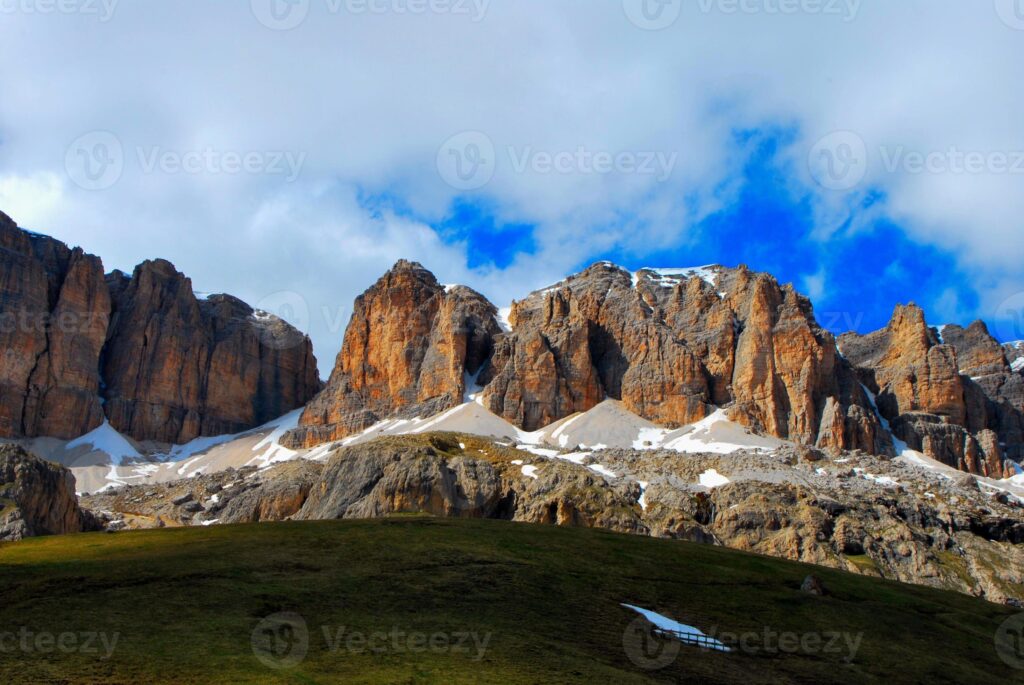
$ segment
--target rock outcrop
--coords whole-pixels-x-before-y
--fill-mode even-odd
[[[75,480],[68,469],[37,458],[17,445],[0,445],[0,541],[11,541],[33,536],[71,533],[98,529],[98,524],[93,516],[81,510],[75,492]]]
[[[109,278],[114,308],[103,360],[105,408],[109,421],[118,430],[137,439],[182,444],[196,437],[236,432],[262,424],[306,403],[320,388],[310,340],[278,318],[256,311],[238,299],[219,294],[200,301],[193,293],[190,280],[165,261],[156,259],[137,266],[131,278],[115,271]]]
[[[305,447],[345,437],[384,419],[437,413],[462,401],[469,379],[475,379],[483,406],[518,426],[533,431],[574,413],[589,410],[607,398],[621,399],[628,409],[663,426],[679,426],[702,419],[718,406],[728,406],[731,417],[760,432],[825,448],[886,452],[891,445],[850,365],[837,355],[834,338],[815,323],[810,303],[788,286],[782,287],[769,275],[716,267],[689,273],[642,271],[635,275],[604,262],[513,305],[510,320],[514,330],[503,333],[494,319],[496,309],[480,295],[464,287],[444,288],[422,266],[402,261],[359,299],[334,371],[325,391],[310,404],[286,444]]]
[[[254,427],[306,404],[321,388],[310,339],[276,317],[260,312],[231,296],[216,295],[202,301],[193,294],[190,281],[165,260],[149,261],[138,266],[131,278],[117,271],[105,277],[100,259],[48,237],[22,231],[6,215],[0,214],[0,342],[4,348],[0,368],[0,438],[40,437],[75,438],[99,426],[106,417],[116,429],[136,439],[180,444],[201,435],[231,433]]]
[[[325,390],[306,407],[297,430],[290,434],[285,444],[304,447],[342,438],[366,428],[383,419],[398,416],[432,415],[462,403],[469,384],[491,355],[492,347],[500,329],[495,319],[498,310],[477,292],[462,286],[444,287],[421,265],[403,260],[358,298],[333,372]]]
[[[100,397],[99,358],[108,328],[110,301],[100,260],[51,238],[22,231],[5,215],[0,212],[0,347],[3,351],[0,361],[0,437],[45,436],[72,438],[94,429],[104,420]]]
[[[877,409],[891,424],[894,434],[910,446],[960,470],[996,478],[1008,477],[1016,472],[1006,459],[1020,460],[1024,453],[1024,377],[1013,370],[1004,348],[989,333],[983,322],[977,321],[965,329],[951,324],[935,330],[927,325],[923,311],[915,305],[897,307],[887,327],[868,335],[846,334],[840,338],[840,350],[857,368],[862,381],[877,395]]]

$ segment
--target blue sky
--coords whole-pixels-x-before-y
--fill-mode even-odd
[[[897,302],[917,301],[933,323],[984,321],[1002,339],[1023,338],[1024,281],[1024,90],[1018,86],[1024,55],[1024,23],[1009,0],[872,0],[780,5],[776,0],[669,0],[652,13],[654,0],[498,0],[410,5],[401,0],[352,3],[341,0],[227,0],[217,3],[67,1],[62,3],[17,3],[0,21],[0,206],[19,223],[102,255],[108,269],[129,270],[144,258],[165,257],[193,279],[196,291],[229,292],[265,309],[295,312],[293,322],[312,336],[323,374],[329,373],[356,296],[400,258],[420,260],[444,282],[472,285],[500,306],[603,258],[631,267],[742,263],[774,274],[812,297],[822,324],[834,331],[884,326]]]

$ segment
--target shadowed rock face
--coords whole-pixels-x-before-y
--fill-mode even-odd
[[[306,407],[297,430],[291,433],[286,442],[294,446],[308,446],[345,437],[393,415],[430,415],[453,407],[463,402],[468,375],[474,377],[489,357],[500,328],[495,320],[497,309],[478,293],[460,286],[445,289],[422,265],[402,260],[357,300],[333,373],[324,391]]]
[[[72,533],[99,528],[94,518],[80,509],[75,492],[75,480],[67,468],[36,458],[16,445],[0,445],[0,541],[17,540],[31,536]]]
[[[113,427],[136,438],[183,444],[198,436],[231,433],[259,425],[306,403],[320,388],[310,340],[277,318],[256,311],[241,301],[225,294],[199,301],[193,294],[190,280],[163,259],[139,264],[130,280],[116,271],[109,279],[114,306],[109,337],[103,360],[107,414]]]
[[[466,376],[478,376],[484,406],[522,428],[533,430],[574,413],[588,410],[607,398],[621,399],[630,410],[661,425],[678,426],[704,418],[716,406],[729,405],[732,418],[768,434],[820,446],[884,452],[890,444],[850,366],[837,356],[834,338],[815,323],[809,301],[765,274],[716,267],[702,277],[641,272],[636,276],[604,262],[547,290],[532,294],[512,307],[513,333],[502,333],[494,320],[496,308],[475,292],[458,286],[447,292],[423,266],[402,261],[359,299],[333,374],[324,392],[306,408],[298,429],[285,440],[292,446],[307,446],[342,438],[389,417],[434,414],[462,401]]]
[[[0,214],[0,355],[0,437],[45,436],[73,438],[98,426],[104,420],[99,396],[100,380],[98,360],[107,333],[110,303],[100,260],[51,238],[30,234],[19,229],[7,216]]]
[[[1020,460],[1024,454],[1024,377],[1012,370],[1005,349],[989,333],[983,322],[977,321],[966,329],[953,325],[943,327],[941,336],[926,324],[923,311],[915,305],[897,307],[887,328],[866,335],[846,334],[840,338],[840,347],[849,360],[856,365],[864,381],[878,396],[877,402],[880,413],[892,423],[894,433],[909,445],[951,466],[974,473],[999,478],[1013,475],[1014,471],[1005,458]]]
[[[101,425],[105,415],[115,428],[139,440],[186,442],[198,436],[235,432],[259,425],[305,404],[321,388],[310,340],[281,320],[255,311],[236,298],[220,294],[201,301],[193,295],[190,281],[163,260],[143,263],[130,278],[117,271],[105,277],[100,259],[47,237],[21,231],[6,215],[0,214],[0,341],[4,353],[0,363],[0,437],[39,437],[75,438]]]

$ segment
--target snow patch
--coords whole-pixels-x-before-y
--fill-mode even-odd
[[[536,480],[539,476],[537,474],[537,467],[532,465],[522,465],[522,471],[523,475],[531,478]]]
[[[709,469],[699,476],[699,481],[701,485],[709,489],[714,489],[729,484],[731,481],[726,477],[718,472],[714,469]]]
[[[105,419],[102,424],[92,431],[68,443],[64,449],[69,450],[87,445],[94,451],[99,451],[108,455],[112,465],[120,465],[129,460],[143,460],[143,457],[127,439],[110,425]]]
[[[683,624],[652,611],[628,604],[622,603],[621,605],[641,615],[658,629],[684,642],[688,642],[687,637],[699,640],[698,644],[703,647],[725,652],[732,651],[728,647],[718,640],[707,635],[702,631],[692,626]]]
[[[649,278],[661,286],[671,288],[693,277],[697,277],[715,287],[720,274],[718,272],[720,268],[718,265],[706,265],[695,267],[669,268],[656,268],[646,267],[633,274],[634,285],[638,282],[639,274],[646,273]]]
[[[609,478],[614,479],[618,478],[619,476],[606,467],[602,465],[598,464],[594,464],[587,467],[593,471]]]

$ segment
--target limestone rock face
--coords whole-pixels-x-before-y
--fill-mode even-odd
[[[535,430],[574,413],[589,410],[607,398],[621,400],[629,410],[662,425],[677,427],[705,418],[716,406],[728,406],[732,417],[757,431],[825,448],[886,452],[892,446],[851,366],[837,355],[834,338],[816,324],[809,301],[767,275],[718,267],[688,272],[644,270],[635,275],[604,262],[513,305],[509,318],[514,330],[504,333],[495,321],[496,309],[480,295],[461,286],[445,290],[423,266],[402,261],[359,299],[329,384],[304,412],[299,428],[284,440],[291,447],[305,447],[342,438],[384,419],[433,414],[463,401],[468,377],[476,379],[483,406],[526,430]]]
[[[97,525],[94,518],[80,509],[75,492],[75,480],[67,468],[36,458],[19,446],[0,444],[0,541],[17,540],[31,536],[72,533],[95,529]]]
[[[102,422],[103,414],[99,396],[99,358],[107,332],[110,303],[100,260],[77,249],[72,250],[58,240],[21,231],[6,215],[0,213],[0,345],[3,351],[0,360],[0,437],[25,437],[48,436],[71,439],[91,430]]]
[[[923,311],[914,305],[897,307],[887,328],[862,336],[852,333],[841,336],[840,345],[843,353],[858,369],[865,382],[877,395],[878,410],[891,422],[894,433],[909,446],[952,466],[976,474],[1000,478],[1012,475],[1014,471],[1005,458],[1019,460],[1024,454],[1024,378],[1012,369],[1005,349],[989,333],[983,322],[978,321],[965,328],[949,325],[936,330],[927,326]]]
[[[75,438],[99,426],[106,416],[115,428],[139,440],[184,443],[198,436],[235,432],[256,426],[305,404],[321,388],[310,340],[283,321],[255,310],[235,298],[220,294],[201,301],[193,295],[190,282],[167,261],[144,262],[131,278],[117,271],[105,277],[100,259],[48,237],[22,231],[6,215],[0,214],[0,383],[0,438],[38,437]]]
[[[232,433],[263,423],[304,404],[320,389],[310,340],[277,318],[254,310],[239,299],[220,294],[201,301],[194,296],[190,280],[163,259],[139,264],[130,279],[117,271],[108,278],[113,301],[113,314],[103,361],[107,418],[116,429],[137,439],[183,444],[201,435]]]
[[[716,267],[697,274],[642,271],[635,276],[613,265],[602,263],[513,305],[510,319],[514,331],[498,340],[490,367],[484,371],[484,403],[489,409],[530,431],[573,413],[588,410],[606,398],[621,399],[629,410],[662,425],[679,426],[702,419],[716,406],[730,405],[730,417],[767,434],[824,447],[885,451],[887,442],[851,367],[836,355],[834,338],[815,323],[809,302],[789,287],[782,287],[769,275]]]
[[[333,372],[325,390],[306,407],[297,430],[291,433],[286,442],[294,446],[308,446],[341,438],[395,415],[431,415],[462,403],[468,381],[476,375],[490,356],[500,328],[495,319],[498,310],[481,295],[464,286],[444,287],[421,265],[403,260],[358,298]]]

